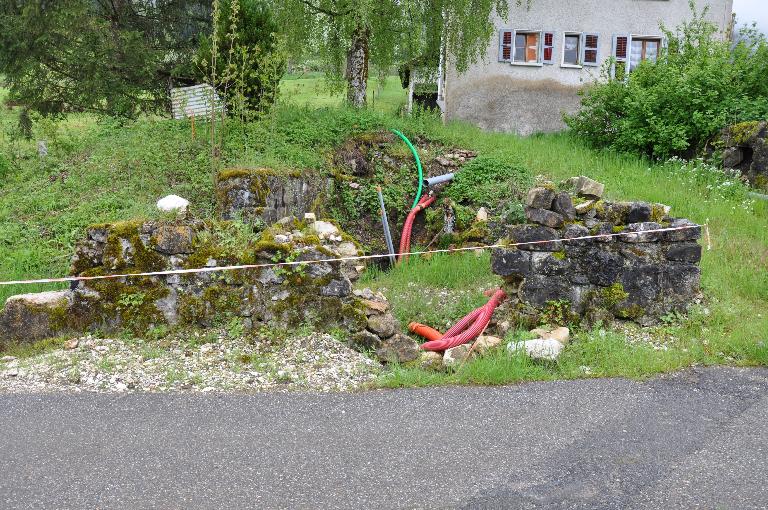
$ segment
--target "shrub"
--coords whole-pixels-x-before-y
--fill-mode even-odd
[[[578,134],[595,146],[665,158],[675,155],[690,157],[729,123],[766,117],[768,113],[768,84],[763,77],[768,61],[768,45],[764,36],[752,31],[733,47],[730,41],[717,37],[717,27],[704,19],[707,9],[697,13],[691,2],[692,20],[682,24],[674,32],[661,27],[669,43],[668,50],[654,63],[645,61],[631,73],[626,81],[610,79],[605,67],[602,81],[584,90],[581,110],[574,115],[565,117],[566,123]]]
[[[522,194],[531,184],[531,178],[526,169],[518,165],[506,163],[493,157],[481,155],[470,161],[461,169],[446,190],[446,195],[450,198],[459,203],[495,208],[500,205],[520,198]]]

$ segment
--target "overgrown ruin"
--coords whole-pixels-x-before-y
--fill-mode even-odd
[[[699,296],[701,246],[697,243],[702,229],[687,220],[670,217],[667,205],[642,202],[610,202],[602,199],[603,186],[583,176],[567,182],[561,192],[550,186],[533,188],[528,195],[526,213],[530,223],[509,226],[506,240],[510,247],[495,249],[492,256],[492,271],[505,279],[505,289],[510,297],[507,307],[514,323],[578,322],[585,317],[588,323],[618,319],[637,321],[642,324],[652,323],[670,312],[683,311]],[[679,230],[657,231],[665,228],[679,228]]]

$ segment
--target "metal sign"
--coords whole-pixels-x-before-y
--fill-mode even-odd
[[[182,119],[191,117],[204,119],[211,114],[213,108],[218,113],[224,111],[225,107],[224,103],[214,89],[207,83],[188,87],[172,88],[171,91],[172,111],[174,119]]]

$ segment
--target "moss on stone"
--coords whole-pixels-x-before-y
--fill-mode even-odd
[[[624,227],[622,226],[613,226],[612,228],[612,232],[615,233],[620,233],[624,231]]]
[[[627,307],[618,309],[615,314],[620,318],[634,320],[639,318],[645,315],[645,311],[641,305],[634,304]]]
[[[730,137],[736,145],[743,145],[748,143],[750,139],[756,136],[759,132],[761,123],[758,121],[749,121],[740,123],[730,126]]]
[[[617,282],[609,286],[604,288],[600,291],[600,295],[605,306],[610,309],[614,308],[620,303],[627,299],[629,295],[624,289],[623,284]]]
[[[768,175],[761,174],[754,177],[754,184],[753,184],[755,188],[764,191],[768,191]]]
[[[564,250],[562,251],[553,252],[552,255],[555,259],[560,260],[564,260],[566,257],[566,253]]]

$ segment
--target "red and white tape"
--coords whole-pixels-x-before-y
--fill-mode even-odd
[[[149,272],[91,276],[78,276],[10,281],[0,281],[0,286],[75,282],[126,278],[145,277],[218,272],[292,266],[302,266],[321,263],[369,260],[389,257],[389,253],[357,256],[332,258],[313,260],[240,265],[207,267],[192,269],[183,269]],[[531,241],[516,243],[503,243],[470,247],[442,249],[410,252],[402,255],[412,256],[445,253],[451,253],[513,247],[548,243],[567,242],[596,239],[602,239],[619,236],[638,235],[646,235],[652,233],[678,231],[704,227],[709,250],[710,249],[708,225],[703,225],[687,225],[679,227],[671,227],[634,232],[625,232],[584,236],[556,239]]]

